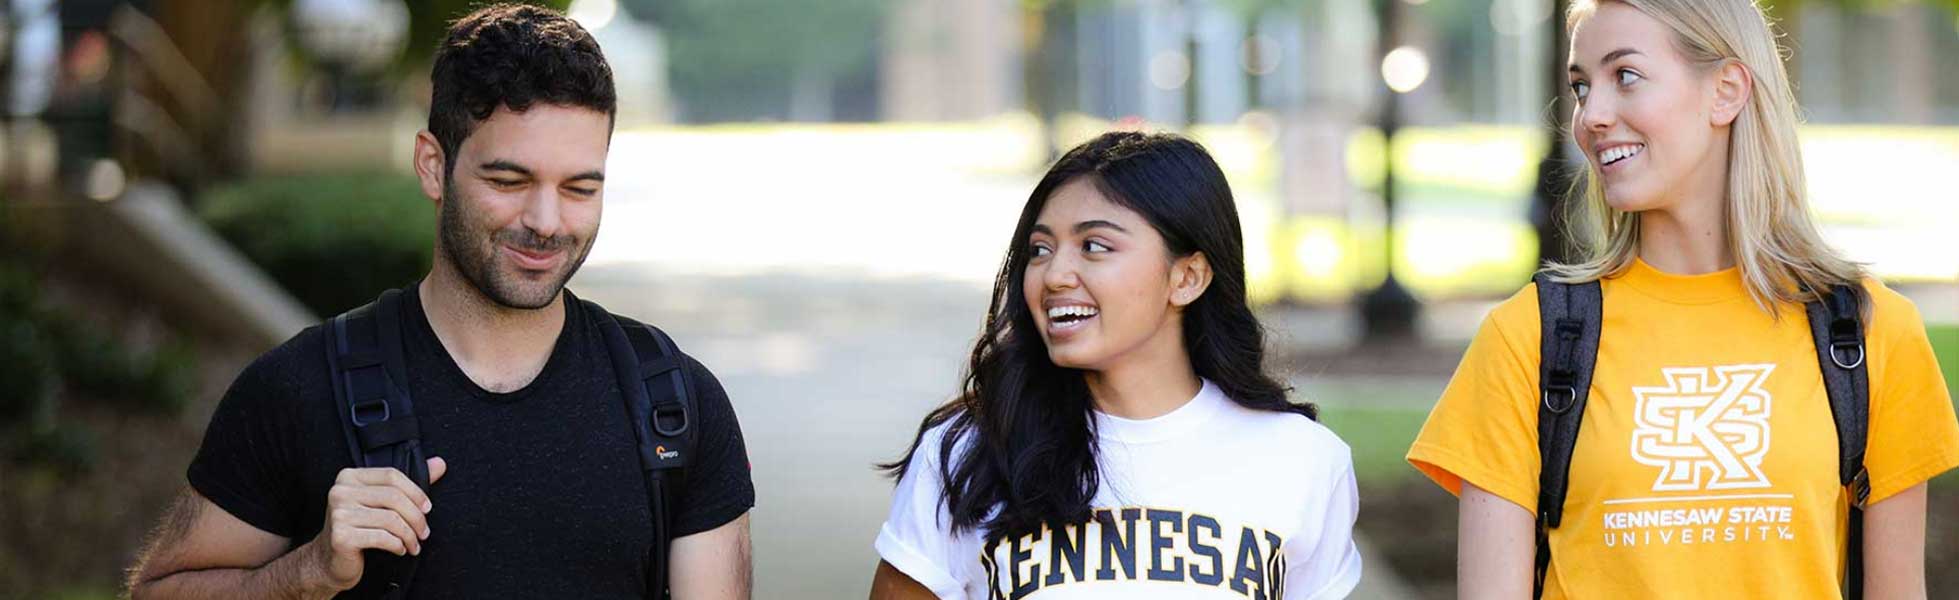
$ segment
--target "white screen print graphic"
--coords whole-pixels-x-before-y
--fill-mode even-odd
[[[1691,491],[1759,488],[1771,486],[1760,466],[1769,449],[1771,397],[1762,384],[1776,366],[1772,364],[1742,365],[1663,369],[1665,387],[1633,387],[1636,403],[1631,448],[1632,458],[1638,463],[1661,468],[1652,489],[1656,491]]]

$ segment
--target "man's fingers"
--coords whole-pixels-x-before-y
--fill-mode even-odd
[[[378,549],[398,555],[407,555],[408,548],[401,538],[386,530],[360,527],[336,527],[332,534],[333,548],[336,552],[358,556],[361,550],[370,549]]]
[[[341,523],[356,528],[381,530],[400,540],[411,554],[419,554],[422,538],[418,535],[419,529],[413,527],[397,512],[390,510],[366,509],[352,509]]]
[[[391,487],[401,490],[415,506],[421,507],[425,510],[430,507],[429,499],[424,492],[399,470],[391,468],[348,469],[342,473],[351,473],[354,481],[362,485]]]
[[[390,487],[368,487],[358,489],[349,495],[355,502],[364,507],[395,513],[403,520],[412,526],[417,537],[425,537],[428,530],[425,514],[421,508],[417,506],[400,490]]]
[[[432,484],[441,478],[447,471],[446,461],[439,457],[435,457],[427,459],[430,478],[430,483]]]

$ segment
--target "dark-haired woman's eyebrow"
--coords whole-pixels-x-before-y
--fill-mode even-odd
[[[1088,220],[1077,223],[1072,230],[1077,234],[1085,233],[1090,230],[1101,228],[1113,229],[1118,232],[1126,234],[1130,232],[1127,229],[1113,222],[1105,220]]]

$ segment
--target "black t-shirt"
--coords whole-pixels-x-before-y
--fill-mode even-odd
[[[447,474],[431,487],[430,537],[425,541],[411,588],[411,597],[533,597],[646,598],[645,565],[652,542],[650,511],[634,439],[599,325],[566,291],[566,322],[543,371],[525,388],[504,394],[485,391],[468,379],[431,330],[414,285],[400,297],[404,354],[425,453],[447,461]],[[289,538],[294,548],[313,539],[323,526],[326,495],[339,471],[353,465],[330,388],[323,328],[314,326],[256,360],[235,381],[221,401],[187,474],[192,487],[215,504],[258,529]],[[690,357],[683,359],[694,389],[696,449],[682,475],[686,484],[675,508],[675,538],[712,529],[734,520],[754,505],[754,492],[741,433],[725,391],[705,367]]]

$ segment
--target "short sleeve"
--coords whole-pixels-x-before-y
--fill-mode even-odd
[[[942,425],[928,430],[923,434],[894,491],[890,511],[874,544],[880,558],[930,590],[941,599],[965,598],[964,586],[955,574],[959,546],[951,529],[951,517],[943,502],[943,485],[939,465],[939,450],[946,427]]]
[[[291,344],[256,360],[232,382],[212,416],[197,453],[187,471],[188,482],[196,492],[235,517],[263,531],[291,539],[297,534],[300,517],[295,511],[306,504],[299,501],[298,423],[295,407],[300,400],[297,391],[278,385],[273,363],[290,353]]]
[[[1287,544],[1287,564],[1284,599],[1290,600],[1344,599],[1357,585],[1362,575],[1362,560],[1352,534],[1358,510],[1358,496],[1350,454],[1343,454],[1334,475],[1319,486],[1326,494],[1309,505],[1308,519],[1302,524],[1306,528],[1294,535],[1293,540],[1305,542],[1297,545]]]
[[[1464,480],[1529,510],[1535,510],[1540,464],[1536,430],[1537,331],[1534,287],[1528,287],[1492,312],[1480,326],[1462,360],[1406,457],[1411,464],[1450,493],[1460,495]]]
[[[698,415],[698,436],[695,440],[694,461],[686,467],[686,483],[675,520],[675,538],[715,529],[732,521],[749,511],[755,504],[755,491],[740,425],[727,393],[714,375],[703,365],[691,357],[684,357]]]
[[[1869,340],[1870,351],[1869,366],[1870,419],[1865,463],[1870,475],[1871,489],[1870,502],[1875,503],[1910,488],[1959,465],[1959,420],[1955,420],[1953,404],[1918,310],[1907,299],[1885,288],[1872,289],[1874,304]]]

